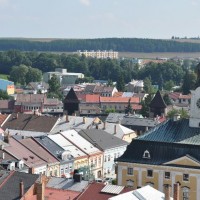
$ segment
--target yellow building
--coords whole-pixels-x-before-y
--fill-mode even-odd
[[[151,129],[143,135],[132,141],[123,155],[117,159],[117,177],[119,185],[126,185],[135,189],[147,185],[151,185],[162,192],[164,191],[164,185],[168,184],[172,186],[178,182],[181,188],[179,192],[180,199],[187,200],[200,200],[200,86],[195,91],[191,91],[192,94],[189,119],[182,119],[178,116],[174,116],[173,119],[169,119],[162,123]],[[173,189],[172,187],[171,195],[172,197]]]

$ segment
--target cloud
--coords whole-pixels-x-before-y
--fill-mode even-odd
[[[90,0],[80,0],[80,4],[81,3],[86,6],[89,6],[90,4]],[[2,0],[0,0],[0,1],[1,1]]]

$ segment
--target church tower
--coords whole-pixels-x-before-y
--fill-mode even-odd
[[[199,87],[197,88],[196,89],[196,90],[191,91],[192,96],[191,97],[190,113],[189,126],[192,127],[200,127],[200,87]]]

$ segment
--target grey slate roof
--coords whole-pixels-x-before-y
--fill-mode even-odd
[[[20,199],[19,196],[19,185],[21,180],[23,181],[24,185],[24,193],[26,193],[30,187],[34,184],[39,177],[39,175],[34,174],[30,174],[14,171],[16,172],[11,172],[9,173],[13,173],[6,181],[0,188],[0,200],[15,200]]]
[[[166,142],[173,143],[171,142],[179,143],[196,145],[200,145],[200,128],[197,128],[189,127],[189,119],[181,119],[175,122],[171,119],[168,120],[162,123],[151,129],[143,135],[139,137],[138,138],[138,139],[147,141],[153,141]]]
[[[59,155],[65,151],[62,147],[61,147],[48,137],[42,136],[44,137],[35,137],[34,139],[43,146],[52,154],[61,162],[63,162],[60,156]]]
[[[200,150],[200,146],[198,145],[193,145],[174,143],[159,142],[153,141],[145,141],[137,139],[133,140],[131,144],[127,147],[127,149],[123,155],[119,158],[117,160],[121,162],[139,163],[143,164],[154,165],[165,165],[164,163],[177,159],[181,157],[186,156],[193,160],[197,162],[200,162],[200,153],[199,155]],[[150,154],[150,159],[148,158],[143,158],[143,155],[146,150],[148,150]],[[179,166],[177,165],[173,165],[168,164],[168,166]],[[181,164],[181,167],[190,167],[192,166],[182,166]],[[193,168],[199,168],[200,170],[200,167],[192,167]]]
[[[159,89],[150,103],[149,107],[152,108],[166,108],[167,107],[159,91]]]
[[[67,190],[71,190],[81,192],[88,186],[88,181],[83,181],[83,180],[80,182],[74,182],[74,180],[72,179],[61,178],[55,177],[50,177],[52,178],[48,181],[47,186],[47,187],[61,189]]]
[[[118,138],[113,135],[110,134],[105,131],[97,129],[85,129],[87,130],[83,130],[79,131],[79,134],[87,140],[94,145],[96,144],[99,147],[103,150],[104,150],[121,146],[128,145],[128,142],[122,140]]]

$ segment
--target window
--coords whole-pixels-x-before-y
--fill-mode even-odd
[[[147,170],[147,176],[149,177],[153,177],[153,170]]]
[[[189,200],[189,188],[187,187],[183,187],[182,191],[183,199],[184,200]]]
[[[183,174],[183,181],[189,181],[189,174]]]
[[[170,179],[170,172],[165,172],[165,179]]]
[[[61,175],[65,174],[64,173],[64,169],[61,169]]]
[[[127,183],[126,182],[127,187],[133,187],[133,185],[134,181],[130,179],[126,181]]]
[[[101,166],[101,157],[99,157],[98,161],[98,165]]]
[[[104,157],[104,162],[107,162],[107,156]]]
[[[110,161],[110,155],[108,155],[108,161]]]
[[[68,173],[68,167],[65,168],[65,173]]]
[[[143,154],[143,158],[147,158],[150,159],[150,154],[148,150],[145,150]]]
[[[129,175],[133,175],[133,168],[129,167],[127,169],[127,174]]]

